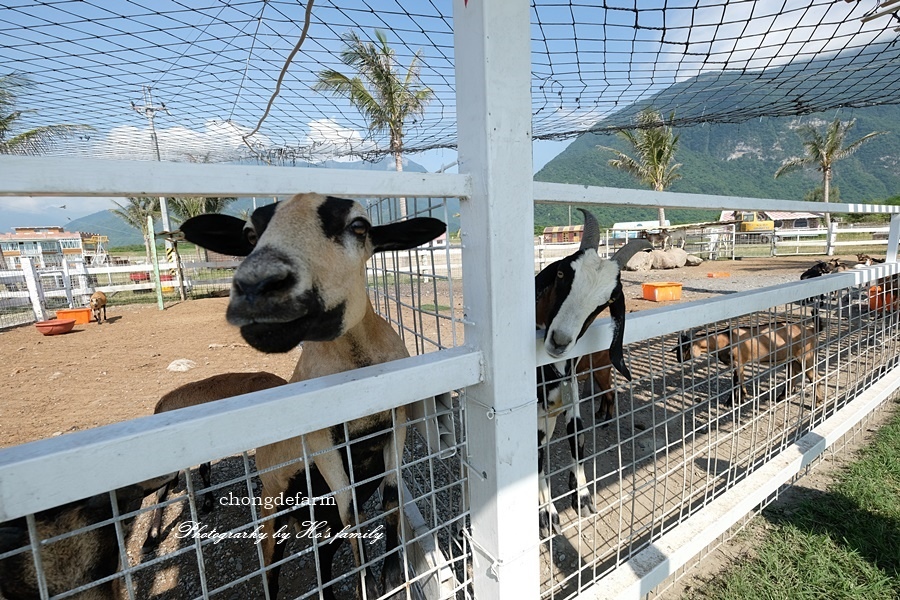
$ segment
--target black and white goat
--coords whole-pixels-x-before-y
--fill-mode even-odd
[[[652,249],[650,242],[643,239],[633,240],[620,249],[610,260],[600,258],[597,251],[600,239],[599,225],[591,213],[579,208],[585,215],[584,233],[580,247],[575,253],[545,267],[535,278],[537,328],[545,331],[544,347],[549,355],[560,360],[538,368],[537,376],[538,398],[538,448],[548,447],[559,414],[565,410],[572,462],[569,479],[573,508],[583,517],[596,512],[579,459],[583,457],[583,424],[578,410],[577,385],[571,385],[578,357],[564,358],[602,310],[609,307],[614,326],[612,343],[609,349],[609,361],[628,381],[632,377],[624,361],[623,342],[626,306],[620,278],[620,271],[635,253]],[[560,532],[559,517],[551,496],[550,484],[545,473],[549,458],[541,449],[538,458],[540,497],[539,519],[542,539],[549,536],[551,527],[556,534]],[[569,386],[572,400],[567,401],[563,386]]]
[[[290,381],[297,382],[407,357],[406,345],[388,323],[376,314],[366,293],[366,262],[375,252],[410,249],[434,239],[446,231],[445,223],[433,218],[419,218],[373,227],[364,208],[353,200],[303,193],[288,200],[256,209],[248,222],[224,215],[204,215],[187,220],[179,229],[187,240],[222,254],[247,257],[235,272],[226,319],[240,328],[243,338],[254,348],[269,353],[290,351],[303,341],[303,351]],[[382,499],[388,525],[382,583],[386,592],[404,585],[404,576],[398,551],[400,530],[398,475],[405,439],[405,407],[390,410],[256,449],[264,499],[286,496],[322,497],[333,492],[336,505],[316,504],[315,521],[327,521],[332,536],[353,525],[358,511],[383,481]],[[267,567],[282,560],[287,543],[276,543],[273,533],[283,526],[309,519],[309,507],[270,518],[282,507],[263,504],[263,556]],[[342,538],[333,538],[317,548],[325,598],[335,598],[331,583],[333,558]],[[278,597],[279,565],[267,571],[270,598]],[[379,597],[372,575],[365,569],[365,587],[368,598]],[[359,539],[349,539],[357,567],[361,564]],[[312,454],[312,464],[295,461]],[[352,464],[352,482],[363,482],[352,488],[348,464]]]

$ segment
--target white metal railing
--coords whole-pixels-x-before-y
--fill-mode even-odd
[[[469,388],[483,381],[485,356],[469,336],[465,346],[358,371],[223,401],[218,407],[203,406],[68,435],[0,451],[0,521],[40,511],[73,500],[275,441],[456,389]],[[627,319],[626,344],[631,344],[817,295],[860,285],[900,273],[900,266],[895,261],[827,277],[631,314]],[[607,347],[610,340],[610,322],[604,318],[592,326],[573,352],[581,355]],[[631,597],[668,570],[654,567],[640,584],[622,583],[623,597]],[[478,454],[471,451],[467,460],[489,479],[495,475]],[[602,589],[623,577],[632,567],[622,566],[601,583]],[[721,203],[720,199],[695,196],[690,201],[704,208]],[[667,565],[682,559],[687,549],[660,555]],[[576,188],[583,203],[595,203],[606,192],[596,189],[597,198],[585,198],[583,188]],[[533,433],[523,429],[514,434],[525,444],[533,444]],[[177,451],[146,456],[146,447],[170,447]],[[550,361],[537,339],[535,353],[539,365]],[[515,410],[531,410],[527,396],[516,399]],[[470,399],[473,413],[480,413],[481,400]],[[705,512],[688,521],[692,524],[707,518]],[[364,187],[357,190],[360,195],[378,193]],[[203,166],[199,166],[195,179],[206,177]],[[516,311],[518,303],[503,306],[504,311]],[[492,403],[490,413],[496,416],[499,409]],[[317,410],[324,402],[330,407],[328,411]],[[466,304],[475,291],[468,287]],[[715,532],[728,524],[717,522]],[[665,540],[676,538],[679,533],[673,532]],[[478,535],[473,532],[474,543],[480,543]],[[885,378],[888,388],[895,379]],[[654,542],[655,553],[663,546]],[[470,327],[478,328],[479,322],[470,322]],[[841,412],[841,423],[849,423]],[[531,494],[521,490],[516,495]]]

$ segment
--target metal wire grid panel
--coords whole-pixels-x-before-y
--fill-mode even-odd
[[[894,276],[802,302],[779,306],[676,335],[657,337],[625,347],[633,379],[629,384],[613,370],[603,353],[594,353],[591,364],[581,363],[579,377],[584,446],[578,455],[597,514],[577,513],[571,501],[578,493],[571,475],[574,429],[560,418],[554,436],[539,449],[547,457],[552,501],[561,515],[562,534],[545,537],[541,544],[542,593],[545,598],[573,598],[723,494],[856,397],[898,363],[897,332],[900,322],[895,293],[898,279]],[[740,394],[735,374],[742,361],[746,393]]]
[[[348,490],[325,490],[304,468],[314,458],[301,443],[302,453],[284,464],[268,467],[263,474],[284,468],[297,472],[299,491],[274,500],[265,495],[252,448],[238,456],[224,457],[212,463],[211,480],[204,480],[205,466],[193,470],[190,478],[181,477],[173,495],[152,495],[160,481],[145,482],[0,525],[3,547],[18,546],[0,556],[0,578],[28,587],[28,593],[63,598],[116,590],[128,598],[264,598],[264,573],[280,564],[282,597],[315,598],[328,587],[340,598],[354,595],[366,566],[370,577],[380,578],[390,513],[383,512],[376,487],[384,475],[370,475],[362,480],[351,479],[354,513],[360,515],[352,529],[344,531],[328,521],[316,507],[333,505],[335,496]],[[401,529],[402,550],[403,598],[452,598],[470,595],[471,551],[464,532],[467,518],[463,392],[452,391],[407,407],[407,442],[398,476],[402,482]],[[392,256],[371,263],[371,290],[378,306],[403,334],[412,355],[458,346],[459,308],[451,301],[460,266],[451,260],[447,243]],[[331,449],[344,455],[348,465],[360,457],[352,448],[392,434],[399,425],[395,414],[387,427]],[[334,540],[361,535],[364,560],[357,565],[348,547],[337,551],[331,581],[322,558],[339,546]],[[409,216],[447,217],[447,199],[409,199]],[[274,535],[285,547],[285,558],[274,562],[263,558],[264,539]],[[393,214],[380,208],[398,204],[397,199],[384,199],[370,204],[374,221],[393,221]],[[155,518],[161,519],[158,535],[149,535]],[[293,522],[285,520],[291,510],[300,512]],[[264,523],[275,519],[275,525],[265,530]],[[282,500],[291,495],[293,506]]]
[[[344,530],[327,521],[322,511],[334,503],[335,491],[313,496],[305,485],[281,497],[263,497],[252,449],[242,455],[222,458],[211,465],[211,482],[203,482],[194,468],[186,481],[182,474],[169,497],[143,496],[156,488],[142,483],[7,523],[0,529],[6,547],[16,535],[19,548],[0,555],[0,574],[11,591],[26,594],[21,597],[41,597],[34,576],[46,587],[48,597],[108,597],[98,591],[116,588],[123,598],[264,598],[264,572],[279,565],[282,597],[317,599],[322,588],[332,586],[338,598],[354,596],[364,567],[372,569],[370,576],[379,577],[389,524],[371,480],[351,481],[357,523]],[[456,399],[426,417],[410,420],[410,434],[401,471],[405,487],[401,530],[406,549],[401,554],[407,598],[434,597],[455,597],[466,589],[469,552],[461,535],[467,513],[464,500],[465,479],[459,457],[465,454],[465,441],[442,436],[438,452],[438,439],[429,439],[433,420],[462,422],[460,404]],[[284,545],[284,559],[268,564],[263,561],[262,548],[267,535]],[[298,469],[301,480],[312,457],[304,448],[303,456],[267,469]],[[320,558],[341,545],[334,560],[333,581],[321,573]],[[361,536],[364,562],[358,567],[344,540]],[[149,537],[156,510],[161,510],[159,537]],[[392,427],[368,437],[391,434]],[[264,523],[275,519],[274,528],[264,529]],[[346,455],[347,443],[334,449]],[[40,545],[38,562],[32,552]]]
[[[22,147],[20,151],[114,158],[157,159],[146,119],[155,120],[160,159],[228,161],[252,156],[279,163],[315,162],[341,155],[373,156],[389,153],[387,136],[371,132],[359,112],[342,99],[311,90],[319,71],[348,69],[338,60],[343,35],[353,30],[366,40],[376,28],[387,31],[397,69],[406,69],[417,55],[419,83],[434,93],[425,114],[407,123],[403,148],[408,152],[456,146],[454,56],[451,2],[350,1],[317,0],[313,5],[307,38],[288,68],[281,91],[258,134],[245,138],[262,118],[287,58],[301,36],[307,5],[293,0],[232,0],[215,3],[137,0],[125,4],[75,0],[7,2],[0,14],[1,57],[13,76],[2,80],[3,89],[14,94],[13,108],[35,111],[21,115],[21,130],[56,124],[84,124],[93,127],[50,146]],[[674,123],[735,122],[758,116],[800,115],[837,107],[896,103],[900,81],[900,58],[891,10],[883,17],[864,20],[878,9],[875,0],[818,0],[800,5],[764,5],[754,2],[662,0],[651,4],[625,0],[602,5],[574,0],[539,0],[531,3],[532,96],[534,136],[545,139],[630,127],[637,105],[652,104],[666,114],[675,110]]]

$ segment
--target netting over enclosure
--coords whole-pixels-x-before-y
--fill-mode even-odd
[[[145,117],[154,117],[161,160],[221,161],[261,157],[270,162],[318,161],[337,156],[376,156],[389,151],[386,135],[370,133],[361,114],[345,100],[311,89],[322,69],[351,72],[338,58],[343,36],[351,30],[368,39],[376,28],[386,31],[398,69],[404,72],[416,55],[420,84],[434,92],[423,116],[406,124],[405,151],[456,147],[454,51],[450,2],[401,3],[396,0],[317,0],[311,8],[308,35],[287,70],[281,91],[258,132],[246,138],[263,116],[281,72],[304,27],[307,4],[291,0],[230,0],[219,2],[140,0],[124,3],[72,0],[49,2],[17,0],[0,9],[3,105],[15,94],[11,109],[28,111],[19,120],[23,128],[69,123],[90,125],[95,129],[30,151],[110,158],[156,159]],[[531,9],[533,124],[535,138],[549,139],[630,126],[635,105],[650,103],[667,114],[674,111],[675,124],[738,121],[758,116],[797,115],[840,107],[895,103],[900,96],[900,47],[895,46],[897,15],[873,0],[818,0],[807,3],[767,3],[755,1],[618,0],[604,3],[576,0],[534,0]]]

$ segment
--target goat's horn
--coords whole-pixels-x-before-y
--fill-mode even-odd
[[[632,257],[639,252],[651,250],[653,247],[651,243],[645,239],[634,239],[627,243],[613,255],[612,260],[616,261],[622,270]]]
[[[600,241],[600,227],[595,217],[587,210],[580,208],[578,209],[584,214],[584,229],[580,249],[598,249]]]

